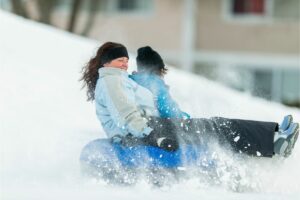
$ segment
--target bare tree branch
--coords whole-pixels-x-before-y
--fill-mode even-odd
[[[93,26],[97,12],[99,8],[99,0],[90,0],[89,5],[89,14],[87,22],[85,25],[85,26],[81,34],[82,35],[87,36]]]
[[[40,18],[39,19],[40,22],[48,24],[51,24],[51,16],[55,6],[58,1],[59,0],[37,0],[37,5],[39,13]]]
[[[14,13],[18,15],[22,16],[26,18],[28,18],[28,13],[25,6],[24,5],[22,1],[23,0],[11,0],[13,10],[13,14]]]
[[[72,9],[69,23],[68,30],[68,31],[73,32],[74,32],[75,28],[75,25],[77,17],[79,13],[80,9],[79,9],[82,3],[82,0],[73,0]]]

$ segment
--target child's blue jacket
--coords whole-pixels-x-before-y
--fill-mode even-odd
[[[129,77],[135,81],[140,85],[150,90],[153,94],[155,103],[156,103],[157,109],[159,112],[160,117],[165,118],[190,118],[190,116],[186,113],[180,110],[179,106],[178,105],[172,98],[169,92],[169,87],[167,86],[162,78],[155,74],[141,73],[133,73],[133,74],[129,76]]]

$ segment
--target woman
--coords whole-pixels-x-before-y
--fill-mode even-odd
[[[146,46],[138,49],[138,55],[136,59],[138,72],[133,74],[129,76],[140,85],[150,90],[154,96],[155,103],[157,108],[159,112],[159,116],[163,118],[183,118],[187,119],[191,117],[185,112],[181,111],[177,103],[174,101],[169,93],[169,88],[165,83],[163,79],[164,75],[167,73],[167,69],[166,69],[163,61],[159,54],[150,47]]]
[[[88,88],[87,94],[89,100],[95,100],[96,110],[97,115],[107,135],[115,142],[119,142],[125,145],[134,145],[142,143],[148,145],[157,146],[171,151],[178,149],[178,143],[187,143],[191,142],[199,144],[214,140],[238,152],[243,152],[249,155],[271,157],[274,153],[282,156],[286,156],[290,155],[298,135],[299,124],[292,123],[292,116],[285,117],[283,125],[279,127],[277,123],[271,122],[263,122],[222,118],[200,119],[177,119],[159,118],[157,112],[153,98],[152,93],[138,84],[128,77],[127,70],[129,57],[126,48],[121,44],[111,42],[107,42],[99,48],[96,55],[90,59],[83,71],[83,75],[82,79]]]

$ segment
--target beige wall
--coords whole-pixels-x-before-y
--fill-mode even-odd
[[[225,51],[235,51],[261,53],[300,54],[300,33],[299,22],[288,22],[256,23],[252,24],[239,22],[232,20],[226,20],[223,13],[222,0],[196,0],[198,4],[197,8],[196,29],[196,49],[200,50]],[[173,51],[173,57],[179,53],[181,49],[183,18],[183,0],[154,0],[154,8],[150,13],[130,14],[115,13],[111,14],[99,13],[95,22],[94,27],[90,33],[90,37],[106,41],[118,41],[128,46],[130,50],[135,51],[138,47],[149,44],[166,55]],[[61,13],[57,13],[54,17],[56,25],[60,27],[65,27],[66,21],[66,14]],[[83,24],[85,23],[86,17],[84,13],[80,16],[77,28],[77,33],[81,32]]]
[[[139,47],[145,45],[150,45],[161,50],[180,49],[181,19],[181,0],[154,0],[154,9],[150,13],[140,14],[124,14],[120,13],[110,14],[99,14],[95,23],[95,26],[90,33],[90,37],[107,41],[118,41],[124,44],[134,51]],[[85,17],[80,17],[83,22]],[[77,28],[81,30],[81,27]]]
[[[254,52],[292,54],[299,54],[300,36],[299,38],[300,33],[299,22],[275,22],[264,22],[252,24],[235,21],[226,20],[222,12],[222,0],[199,0],[198,10],[198,15],[197,48],[204,50],[237,51],[250,51]]]

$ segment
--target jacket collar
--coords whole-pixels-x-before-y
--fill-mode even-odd
[[[101,67],[103,68],[99,68],[98,71],[99,74],[99,78],[109,75],[123,75],[128,76],[128,75],[127,71],[126,71],[122,69],[111,67]]]

